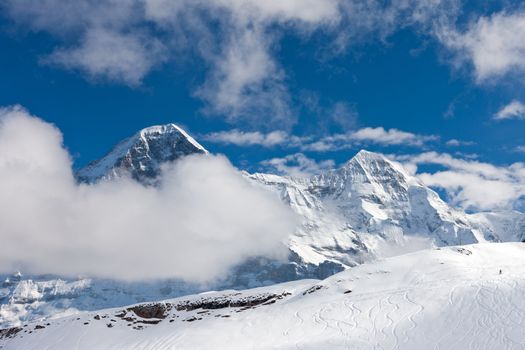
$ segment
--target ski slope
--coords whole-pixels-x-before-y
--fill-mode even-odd
[[[486,243],[480,244],[420,251],[354,267],[323,280],[304,280],[238,292],[234,291],[213,292],[169,300],[137,309],[119,308],[87,313],[25,325],[10,335],[4,330],[0,338],[0,349],[92,350],[96,349],[386,349],[525,349],[525,243]]]

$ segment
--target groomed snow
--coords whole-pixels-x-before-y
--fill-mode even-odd
[[[41,322],[42,329],[34,329],[38,324],[29,324],[13,337],[0,340],[0,349],[157,349],[437,349],[524,349],[525,334],[525,243],[488,243],[420,251],[354,267],[322,281],[305,280],[240,292],[229,291],[203,294],[165,301],[172,305],[179,305],[186,300],[237,298],[248,298],[252,296],[283,295],[266,305],[260,304],[252,308],[229,307],[214,309],[196,309],[191,311],[171,309],[158,324],[142,324],[137,316],[132,323],[117,317],[123,308],[86,313],[65,318]]]

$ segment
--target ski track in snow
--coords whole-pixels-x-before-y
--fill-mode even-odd
[[[399,337],[397,333],[397,329],[399,325],[400,322],[395,322],[394,318],[396,313],[400,310],[399,304],[395,303],[392,302],[392,297],[394,296],[390,296],[386,299],[392,307],[393,305],[393,314],[387,313],[386,317],[390,320],[391,324],[391,333],[394,338],[395,342],[391,348],[392,350],[399,349]]]
[[[299,311],[296,311],[294,314],[294,315],[300,322],[298,326],[300,329],[304,322],[303,318],[300,316]],[[303,349],[299,346],[299,344],[298,340],[295,344],[296,349],[301,350]]]

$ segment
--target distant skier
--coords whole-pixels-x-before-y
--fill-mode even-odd
[[[502,270],[500,268],[499,273],[500,276],[502,274]]]

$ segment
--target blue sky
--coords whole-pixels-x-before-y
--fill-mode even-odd
[[[0,6],[0,106],[19,104],[37,116],[58,126],[77,168],[107,152],[117,142],[146,126],[174,122],[185,128],[212,152],[225,153],[236,166],[252,171],[264,170],[295,174],[313,173],[342,163],[362,148],[385,153],[399,160],[459,206],[478,208],[520,207],[525,185],[521,162],[525,154],[525,7],[518,1],[435,1],[275,0],[260,2],[253,0],[200,0],[196,1],[134,0],[125,1],[9,0]],[[498,200],[482,200],[489,194]],[[490,186],[491,193],[478,194]]]

